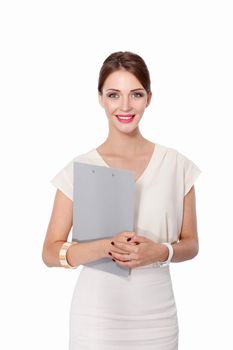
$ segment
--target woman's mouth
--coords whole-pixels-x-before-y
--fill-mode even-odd
[[[128,123],[132,122],[133,119],[135,115],[131,114],[128,114],[124,115],[116,115],[117,118],[119,122],[124,123]]]

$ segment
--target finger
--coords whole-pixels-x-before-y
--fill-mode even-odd
[[[131,242],[135,242],[142,243],[146,241],[146,238],[145,237],[136,235],[137,236],[133,236],[131,239]]]
[[[135,240],[132,241],[132,243],[130,239],[129,244],[134,245],[136,245],[141,244]]]
[[[111,249],[110,247],[109,252],[113,253],[126,254],[127,251],[129,254],[129,251],[124,249],[119,248],[114,245],[115,246],[111,246]]]
[[[126,237],[131,237],[137,234],[133,231],[122,231],[124,232],[120,233]]]
[[[118,260],[119,261],[123,261],[123,262],[131,260],[129,259],[129,255],[127,254],[125,254],[113,253],[112,255],[112,259]]]
[[[126,243],[132,242],[131,241],[131,237],[121,236],[117,236],[119,237],[113,237],[114,242],[115,240],[119,242]]]
[[[136,233],[132,231],[124,231],[122,232],[115,236],[115,237],[120,238],[122,238],[124,241],[128,239],[129,238],[130,238],[134,237]]]
[[[112,257],[113,259],[117,259],[117,260],[125,262],[126,261],[131,261],[131,257],[130,259],[129,254],[121,254],[113,252]]]
[[[134,262],[132,261],[121,261],[117,259],[113,259],[116,260],[112,262],[114,262],[118,265],[124,267],[133,268],[134,266]]]
[[[133,245],[129,243],[124,242],[120,242],[116,240],[112,240],[114,241],[111,241],[112,246],[115,247],[112,249],[116,248],[120,249],[124,251],[129,252],[129,253],[134,251]]]
[[[115,240],[121,242],[130,242],[132,238],[137,233],[133,232],[129,231],[130,232],[125,231],[123,232],[122,232],[117,235],[112,237],[112,240]],[[134,244],[136,244],[135,242]]]

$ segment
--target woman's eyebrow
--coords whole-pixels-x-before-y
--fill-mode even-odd
[[[134,91],[143,90],[144,92],[144,89],[142,88],[139,88],[135,89],[129,91]],[[121,91],[117,89],[114,89],[110,88],[112,89],[108,89],[105,91],[111,90],[119,92]]]

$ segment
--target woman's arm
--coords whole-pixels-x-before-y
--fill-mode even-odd
[[[73,221],[73,201],[70,199],[59,190],[57,190],[56,193],[52,212],[45,239],[42,252],[42,261],[49,267],[61,267],[59,260],[59,251],[63,243],[67,240]],[[110,243],[107,239],[101,239],[96,241],[91,242],[79,243],[70,247],[67,254],[67,259],[71,266],[75,266],[100,259],[100,258],[110,256],[106,253],[109,249]]]
[[[197,224],[196,211],[196,207],[195,190],[193,185],[191,189],[184,198],[184,202],[183,219],[181,231],[179,239],[179,242],[172,245],[174,250],[174,254],[171,262],[179,262],[191,259],[195,257],[198,253],[199,247],[198,241]]]

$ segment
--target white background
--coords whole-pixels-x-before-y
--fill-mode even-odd
[[[0,137],[1,147],[1,317],[2,321],[0,345],[1,349],[68,349],[68,335],[69,309],[73,290],[81,268],[74,270],[46,267],[41,260],[42,247],[53,204],[55,189],[50,183],[51,178],[72,158],[101,144],[107,136],[108,128],[107,118],[97,100],[97,83],[99,70],[105,58],[111,53],[117,51],[132,51],[142,56],[150,70],[153,98],[140,123],[140,131],[148,139],[177,149],[197,164],[203,170],[196,183],[197,210],[200,245],[199,255],[193,260],[172,265],[171,269],[180,326],[180,350],[213,349],[229,349],[233,347],[232,334],[232,288],[229,284],[232,277],[232,134],[230,124],[232,117],[233,59],[232,36],[233,27],[231,1],[184,0],[142,1],[61,1],[13,1],[7,0],[0,3],[0,85],[1,101],[0,105],[1,121]]]

